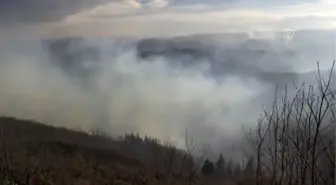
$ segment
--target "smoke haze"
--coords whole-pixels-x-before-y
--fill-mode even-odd
[[[336,6],[332,0],[314,1],[300,1],[293,5],[288,1],[275,1],[277,5],[267,6],[259,1],[234,3],[230,1],[213,0],[207,3],[187,0],[176,2],[162,0],[142,1],[110,1],[106,0],[92,1],[44,1],[26,0],[22,1],[5,1],[0,10],[0,115],[31,119],[52,125],[87,131],[100,130],[115,137],[128,132],[138,132],[142,135],[148,135],[171,141],[182,148],[186,129],[196,142],[219,146],[220,150],[230,147],[242,138],[242,125],[253,128],[262,109],[262,105],[271,102],[277,83],[281,85],[295,81],[306,80],[306,76],[300,73],[316,70],[316,61],[321,61],[321,68],[326,69],[335,58],[336,45],[335,28],[336,14],[332,11]],[[295,39],[285,44],[280,31],[288,28],[295,29]]]
[[[221,60],[207,56],[187,62],[190,53],[181,50],[183,56],[171,57],[174,53],[166,55],[156,55],[151,45],[146,48],[153,52],[153,57],[145,58],[139,56],[139,51],[146,40],[119,41],[115,39],[82,38],[74,39],[35,41],[30,40],[14,42],[2,47],[0,67],[0,87],[5,87],[0,89],[0,111],[2,115],[35,120],[52,125],[87,131],[100,130],[115,137],[128,132],[138,132],[142,135],[149,135],[174,142],[178,146],[183,147],[186,128],[196,142],[219,146],[224,149],[239,141],[243,133],[242,126],[251,127],[255,125],[263,104],[267,104],[272,100],[275,85],[283,80],[290,83],[298,78],[294,66],[285,62],[277,64],[278,60],[294,60],[282,55],[277,59],[273,57],[273,62],[266,58],[262,59],[255,48],[245,45],[250,39],[243,43],[244,49],[238,46],[228,53],[239,53],[231,56],[227,54],[220,56]],[[217,64],[224,64],[220,74],[215,75],[212,70]],[[278,77],[276,70],[281,68],[287,70],[280,72]],[[201,47],[196,48],[197,53],[206,49]],[[174,48],[184,44],[176,42]],[[256,61],[253,69],[250,61]],[[296,55],[300,55],[300,51],[296,50]],[[176,65],[176,61],[180,63],[185,65]],[[195,49],[187,44],[187,48]],[[224,42],[221,47],[226,49]],[[289,74],[280,75],[285,71]],[[163,43],[160,47],[167,47]],[[245,53],[244,57],[237,57]]]
[[[139,62],[133,49],[120,52],[113,56],[106,53],[101,55],[102,59],[101,63],[95,62],[88,67],[95,68],[95,73],[79,79],[63,71],[51,61],[45,51],[36,44],[33,51],[27,51],[24,47],[25,54],[13,49],[7,54],[6,61],[1,61],[0,82],[1,87],[0,94],[1,111],[4,115],[36,120],[50,124],[72,128],[80,128],[87,131],[94,129],[102,129],[106,132],[117,135],[127,132],[138,132],[161,138],[180,141],[186,128],[190,128],[192,133],[199,133],[198,138],[202,140],[217,132],[228,135],[239,130],[240,126],[234,126],[236,121],[242,121],[240,111],[247,107],[249,100],[266,88],[256,80],[243,80],[233,75],[219,82],[214,79],[204,75],[207,70],[207,66],[199,66],[188,69],[171,68],[164,59],[158,59],[154,62]]]

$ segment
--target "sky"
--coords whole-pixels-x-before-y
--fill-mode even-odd
[[[280,31],[288,28],[293,29],[327,29],[336,27],[336,4],[336,0],[272,0],[268,1],[256,0],[210,0],[205,1],[197,0],[81,0],[60,0],[56,1],[46,0],[6,0],[1,2],[0,11],[0,25],[6,25],[4,30],[10,33],[27,32],[50,37],[57,37],[86,35],[93,36],[112,35],[116,36],[135,37],[163,36],[186,35],[196,33],[252,31]]]

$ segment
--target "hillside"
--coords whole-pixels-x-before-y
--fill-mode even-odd
[[[67,130],[62,128],[55,128],[30,121],[20,120],[12,118],[0,118],[1,133],[0,168],[1,172],[0,179],[1,183],[18,184],[32,184],[36,185],[41,184],[84,184],[95,184],[99,185],[104,184],[121,184],[125,185],[132,184],[165,184],[165,179],[157,174],[156,172],[143,162],[127,155],[122,151],[120,147],[126,145],[126,140],[113,140],[106,137],[95,135],[91,135],[79,132]],[[178,184],[177,177],[174,184]],[[138,154],[134,153],[135,157]]]

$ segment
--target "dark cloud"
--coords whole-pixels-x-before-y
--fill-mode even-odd
[[[92,8],[93,7],[107,2],[109,0],[95,0],[91,1],[87,0],[2,0],[0,7],[0,23],[27,22],[40,22],[55,21],[59,20],[65,16],[73,14],[84,9]]]

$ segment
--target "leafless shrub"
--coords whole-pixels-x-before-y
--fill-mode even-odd
[[[186,154],[182,160],[182,164],[183,164],[181,169],[185,172],[188,180],[188,184],[190,185],[196,183],[198,178],[198,175],[197,175],[201,168],[202,163],[204,158],[204,145],[197,143],[194,142],[193,138],[189,135],[188,134],[188,130],[186,130],[185,137],[185,146]],[[196,157],[197,161],[195,159]]]
[[[318,66],[317,87],[310,85],[303,84],[299,86],[296,84],[296,92],[294,96],[289,95],[287,86],[283,95],[279,97],[276,92],[273,104],[270,110],[265,110],[259,121],[256,129],[247,134],[249,143],[254,150],[254,155],[256,159],[256,165],[255,180],[257,185],[265,184],[278,185],[304,185],[308,184],[317,185],[322,185],[334,184],[335,170],[335,121],[336,92],[334,84],[333,71],[335,62],[333,62],[332,68],[327,79],[325,80]]]

